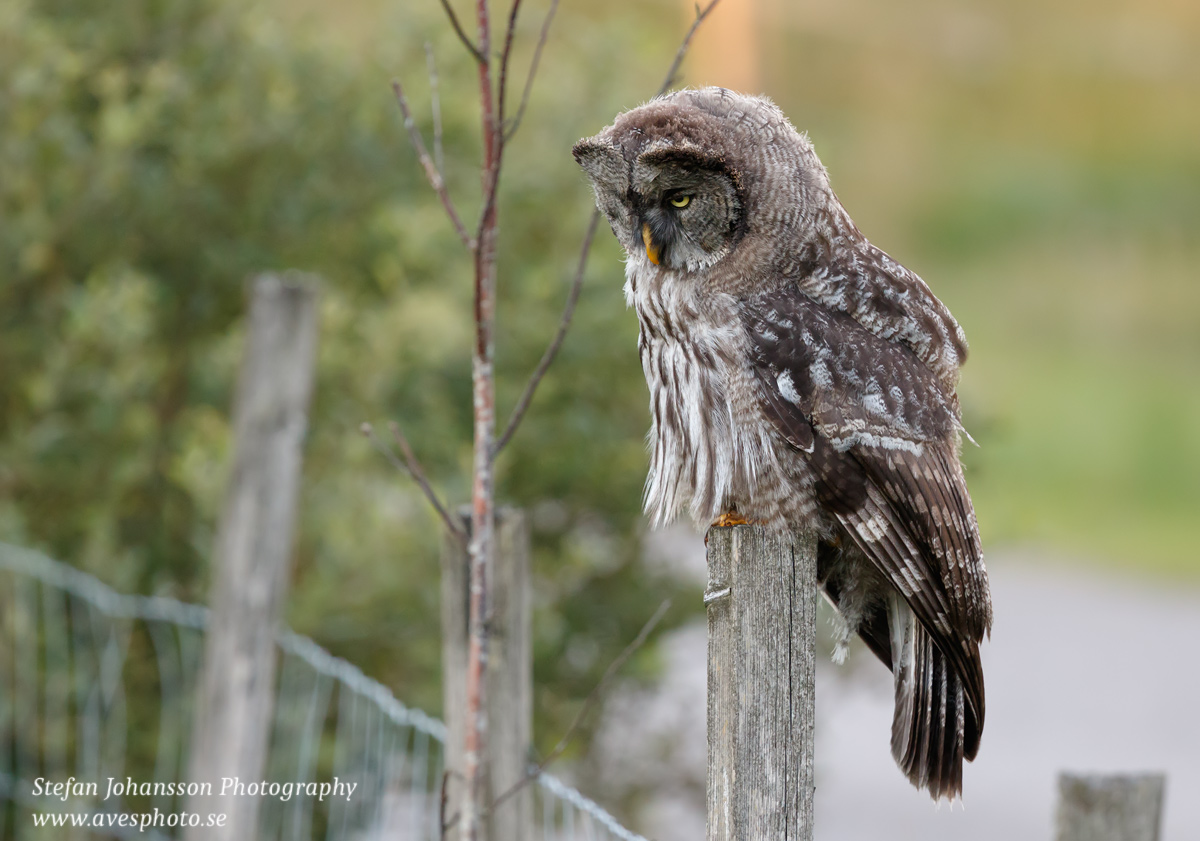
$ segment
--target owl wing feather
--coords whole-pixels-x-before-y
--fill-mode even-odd
[[[972,704],[982,725],[983,681],[977,645],[991,625],[991,609],[976,522],[955,449],[959,423],[957,403],[938,378],[909,348],[874,335],[847,314],[830,311],[793,288],[744,301],[742,315],[750,339],[754,372],[760,385],[761,406],[778,430],[803,456],[815,474],[818,497],[865,555],[891,581],[964,680]]]

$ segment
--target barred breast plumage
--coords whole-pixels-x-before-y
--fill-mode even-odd
[[[684,278],[632,259],[627,265],[626,298],[639,318],[639,353],[650,392],[651,428],[648,441],[651,457],[644,504],[654,524],[663,525],[684,509],[699,525],[711,522],[723,512],[757,498],[761,504],[784,493],[772,437],[762,425],[746,423],[745,410],[754,404],[740,375],[740,359],[745,358],[744,335],[722,326],[729,318],[718,310],[736,308],[736,302],[730,297],[701,300]]]

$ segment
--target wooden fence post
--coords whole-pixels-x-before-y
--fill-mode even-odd
[[[256,837],[258,797],[221,794],[222,777],[240,777],[243,783],[261,781],[267,751],[275,688],[275,636],[290,574],[290,556],[318,332],[316,279],[295,275],[264,275],[256,278],[252,285],[247,335],[233,411],[234,459],[215,540],[211,609],[193,724],[188,782],[212,782],[213,796],[194,799],[189,811],[227,814],[224,828],[203,827],[186,831],[188,841],[239,841]]]
[[[1056,841],[1159,841],[1166,776],[1162,774],[1121,775],[1108,776],[1061,773],[1058,780],[1059,798],[1056,819]]]
[[[704,598],[708,617],[708,712],[707,841],[809,841],[813,838],[816,543],[814,535],[777,534],[757,524],[709,529],[707,537],[708,584]]]
[[[489,573],[491,606],[488,622],[490,630],[486,695],[489,757],[483,807],[523,779],[527,769],[532,733],[532,640],[529,535],[526,517],[519,508],[499,507],[496,514],[495,568]],[[446,782],[447,823],[451,823],[461,792],[466,711],[466,682],[469,582],[468,559],[465,549],[447,535],[442,554],[441,602],[443,689],[443,717],[447,726],[446,767],[450,772]],[[501,803],[492,815],[486,837],[492,841],[525,841],[532,836],[532,795],[528,787]],[[464,507],[459,514],[466,534],[470,533],[470,510]],[[456,821],[447,836],[447,841],[458,839],[461,821]]]

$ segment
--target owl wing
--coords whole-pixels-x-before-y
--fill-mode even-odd
[[[956,453],[959,420],[954,395],[946,393],[940,380],[909,348],[877,336],[848,315],[826,309],[796,290],[785,290],[745,301],[742,309],[763,408],[781,434],[798,450],[815,474],[818,499],[903,596],[946,656],[956,663],[974,698],[981,703],[983,688],[976,646],[991,624],[991,607],[976,520]]]

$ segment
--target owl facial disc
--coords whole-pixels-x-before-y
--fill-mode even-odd
[[[621,120],[593,137],[581,140],[573,148],[573,154],[592,182],[598,208],[604,212],[613,231],[630,257],[640,258],[642,253],[655,268],[683,272],[701,272],[730,255],[744,232],[744,204],[740,186],[741,146],[731,147],[710,142],[721,135],[726,123],[717,115],[692,107],[678,120],[658,121],[648,128],[631,127]],[[652,107],[665,107],[666,100]]]

